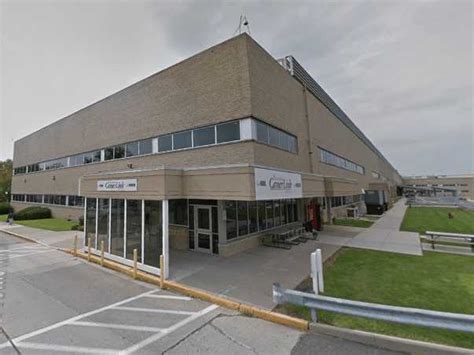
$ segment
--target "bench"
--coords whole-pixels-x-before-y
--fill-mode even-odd
[[[430,238],[429,239],[430,243],[431,242],[432,249],[435,249],[435,241],[440,238],[451,239],[462,240],[466,242],[465,244],[472,246],[470,250],[474,252],[474,235],[469,234],[455,233],[442,232],[430,231],[426,231],[425,235]]]
[[[308,233],[304,227],[298,227],[279,232],[275,232],[264,237],[262,241],[262,245],[269,246],[286,249],[290,249],[293,245],[297,245],[305,242],[308,240],[317,240],[317,233],[311,233],[309,238]]]

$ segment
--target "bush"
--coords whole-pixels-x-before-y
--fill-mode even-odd
[[[71,229],[71,230],[78,231],[84,231],[84,227],[78,224],[76,224],[72,226]]]
[[[12,209],[9,203],[7,202],[4,202],[0,203],[0,215],[7,214],[12,210]]]
[[[78,218],[79,224],[79,226],[84,226],[84,216],[82,215]]]
[[[28,207],[14,214],[13,218],[15,219],[13,220],[26,220],[41,219],[50,218],[52,217],[50,208],[40,207]]]

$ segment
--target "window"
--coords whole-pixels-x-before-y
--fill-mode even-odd
[[[108,242],[109,224],[109,199],[104,199],[100,198],[98,201],[98,212],[97,235],[97,248],[100,249],[101,247],[101,242],[104,242],[104,251],[108,252],[109,248]]]
[[[139,154],[139,143],[137,142],[132,142],[134,143],[130,143],[126,144],[126,157],[130,157],[135,156]]]
[[[247,202],[245,201],[239,201],[237,202],[238,208],[238,232],[239,236],[245,235],[249,233],[248,224],[248,209]]]
[[[365,171],[363,167],[355,163],[335,154],[324,149],[319,146],[320,152],[320,158],[321,162],[338,167],[343,169],[361,174],[365,174]]]
[[[144,263],[152,266],[159,267],[159,257],[162,253],[162,201],[145,201],[145,208],[144,215],[145,213],[144,238]]]
[[[97,150],[99,151],[95,151],[91,154],[93,154],[93,162],[100,162],[101,160],[101,150]]]
[[[182,132],[173,134],[173,149],[175,150],[187,148],[192,147],[192,132],[190,131],[184,131],[186,132]]]
[[[269,126],[260,121],[256,121],[257,131],[257,141],[268,144],[269,137],[268,136],[268,130]]]
[[[265,230],[266,228],[266,216],[265,201],[259,201],[257,202],[258,210],[258,230]]]
[[[124,200],[112,199],[111,208],[111,240],[110,253],[122,257],[124,256]]]
[[[114,159],[120,159],[125,157],[125,146],[123,145],[119,145],[114,147]]]
[[[27,170],[26,166],[22,167],[20,167],[14,168],[14,175],[23,174],[24,174],[28,171]]]
[[[90,239],[92,248],[95,248],[96,244],[96,238],[95,240],[96,230],[96,199],[94,198],[87,198],[86,213],[86,227],[85,234],[87,239],[85,241],[86,246],[88,246],[89,241],[89,237]]]
[[[84,164],[88,164],[93,162],[93,157],[92,153],[87,153],[85,154],[84,155]]]
[[[162,136],[161,135],[158,139],[158,151],[161,152],[168,151],[172,150],[172,135],[170,134]]]
[[[249,201],[248,204],[249,224],[249,233],[253,233],[258,231],[258,215],[257,202],[255,201]]]
[[[182,225],[188,226],[188,217],[187,213],[188,209],[187,199],[174,199],[169,201],[169,224]]]
[[[256,141],[267,144],[283,149],[283,150],[295,153],[297,152],[297,141],[296,137],[284,131],[257,120],[256,120]]]
[[[127,200],[126,229],[126,258],[133,260],[133,250],[137,248],[138,256],[139,261],[141,257],[141,235],[142,217],[141,219],[142,211],[142,200]]]
[[[193,130],[193,135],[194,147],[215,144],[215,128],[216,127],[212,126],[210,127],[202,128]]]
[[[273,218],[274,214],[273,209],[273,201],[265,201],[266,215],[266,229],[273,228],[274,224]]]
[[[23,194],[13,194],[12,197],[13,200],[19,202],[24,202],[25,200],[25,195]]]
[[[82,196],[78,196],[70,195],[68,198],[68,205],[74,207],[82,207],[83,205],[83,198]]]
[[[152,143],[152,139],[147,139],[139,142],[139,154],[142,155],[150,154],[153,152]]]
[[[105,149],[105,161],[114,159],[114,148],[112,147],[110,147]]]
[[[221,143],[226,142],[238,140],[240,139],[240,125],[239,121],[233,121],[235,122],[226,123],[217,125],[217,143]]]
[[[233,239],[237,237],[237,221],[236,206],[236,202],[234,201],[226,201],[225,203],[226,221],[226,232],[227,238],[228,240]]]

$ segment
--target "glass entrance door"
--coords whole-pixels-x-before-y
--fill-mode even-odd
[[[212,253],[212,219],[211,206],[194,206],[195,230],[195,250],[208,253]]]

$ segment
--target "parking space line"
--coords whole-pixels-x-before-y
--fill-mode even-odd
[[[43,350],[56,351],[77,353],[92,354],[103,354],[107,355],[111,354],[116,354],[120,352],[120,350],[100,348],[95,348],[72,346],[43,344],[39,343],[25,342],[24,343],[18,344],[17,347],[21,348],[37,350]]]
[[[165,299],[176,300],[191,301],[192,299],[192,298],[184,296],[178,296],[166,295],[162,295],[150,294],[143,297],[150,298]]]
[[[46,327],[38,329],[29,333],[22,335],[12,339],[12,340],[16,345],[22,341],[57,328],[81,319],[101,312],[121,305],[126,303],[140,298],[148,294],[155,292],[155,290],[151,290],[133,297],[128,298],[124,300],[99,308],[95,310],[84,313],[70,318],[63,321],[58,322]],[[6,343],[0,344],[0,349],[4,348],[10,344],[9,342],[4,342]]]
[[[112,308],[116,310],[131,311],[139,312],[154,313],[168,314],[185,315],[194,315],[198,312],[185,311],[169,310],[161,309],[147,308],[133,307],[120,306]]]
[[[130,330],[150,332],[161,332],[165,330],[162,328],[143,326],[137,326],[120,324],[108,323],[93,322],[85,321],[77,321],[70,323],[67,325],[80,326],[96,327],[116,329]]]
[[[146,339],[124,350],[119,354],[127,355],[135,352],[154,342],[171,333],[191,322],[212,311],[218,308],[218,305],[213,304],[198,312],[196,312],[191,316],[183,320],[164,330],[163,332],[153,335]]]

